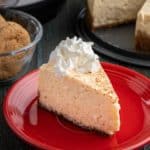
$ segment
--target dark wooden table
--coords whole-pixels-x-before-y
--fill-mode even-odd
[[[67,0],[64,5],[62,10],[59,13],[56,18],[55,18],[44,25],[44,34],[43,38],[38,47],[36,51],[29,71],[39,67],[42,63],[47,62],[50,52],[53,50],[60,40],[64,39],[67,35],[71,37],[75,35],[75,27],[76,17],[80,10],[84,5],[84,1],[82,0]],[[7,92],[7,89],[11,86],[0,86],[0,150],[32,150],[36,148],[34,148],[23,141],[14,134],[9,128],[4,119],[2,111],[2,106],[4,97]],[[108,61],[114,63],[120,64],[131,68],[137,70],[137,71],[142,73],[149,77],[150,77],[150,68],[141,68],[130,65],[122,64],[116,61],[115,61],[103,56],[101,56],[101,60],[104,61]]]

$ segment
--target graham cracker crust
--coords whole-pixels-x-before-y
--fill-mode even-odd
[[[75,126],[79,127],[84,130],[90,132],[97,134],[104,137],[108,137],[112,136],[108,134],[103,131],[99,130],[98,130],[94,128],[87,127],[80,123],[70,118],[69,117],[57,112],[58,111],[51,109],[53,108],[48,108],[41,103],[40,104],[40,100],[38,103],[39,107],[43,108],[44,109],[50,113],[50,112],[53,113],[53,114],[63,118],[65,120],[73,124],[73,125],[77,125]]]
[[[138,29],[135,39],[136,39],[135,44],[136,50],[139,51],[150,52],[150,35],[149,35],[145,32],[143,32],[139,30]]]

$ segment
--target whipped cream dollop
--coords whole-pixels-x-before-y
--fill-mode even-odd
[[[73,71],[81,73],[91,73],[98,72],[100,69],[99,57],[94,52],[92,48],[93,44],[92,42],[85,42],[80,38],[75,37],[70,39],[70,38],[67,37],[66,40],[61,41],[54,51],[53,50],[50,56],[49,63],[50,63],[54,64],[54,67],[57,73],[62,75],[66,75],[67,74],[71,71]]]

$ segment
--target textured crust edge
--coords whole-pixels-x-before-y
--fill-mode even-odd
[[[100,130],[98,130],[94,128],[90,127],[92,128],[88,127],[87,127],[84,125],[68,117],[67,116],[57,112],[58,111],[51,109],[53,108],[48,108],[41,103],[39,99],[38,103],[39,107],[41,107],[48,111],[49,112],[51,112],[58,116],[63,117],[63,118],[71,123],[72,123],[77,126],[84,130],[93,132],[98,134],[102,136],[108,137],[113,135],[112,133],[112,135]]]
[[[135,46],[137,51],[139,51],[150,52],[150,36],[147,35],[147,33],[145,33],[139,30],[137,30],[137,32],[135,36]]]

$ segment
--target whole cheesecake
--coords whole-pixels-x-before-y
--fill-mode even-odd
[[[120,120],[119,109],[120,111],[119,99],[109,79],[102,66],[100,65],[98,57],[92,50],[92,43],[88,42],[84,42],[76,37],[71,39],[68,38],[60,43],[52,53],[50,59],[48,63],[41,66],[40,70],[39,81],[39,92],[40,96],[39,99],[39,103],[45,108],[50,111],[54,112],[59,115],[61,115],[75,124],[81,127],[88,128],[86,129],[101,131],[107,134],[111,135],[120,130]]]
[[[147,0],[141,10],[139,11],[137,19],[136,26],[135,36],[136,40],[135,39],[136,43],[136,49],[140,51],[150,52],[150,0]]]
[[[87,0],[88,14],[88,23],[91,25],[92,29],[104,27],[109,27],[120,24],[129,22],[135,20],[138,12],[143,5],[145,1],[146,0]]]

